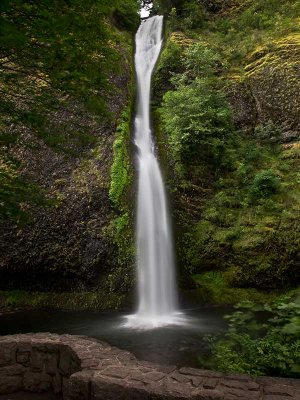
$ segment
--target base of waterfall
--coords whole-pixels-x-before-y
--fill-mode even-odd
[[[184,314],[178,311],[173,312],[166,315],[157,315],[142,313],[138,313],[126,316],[125,318],[126,320],[124,324],[122,324],[123,327],[135,329],[146,330],[160,328],[168,326],[181,325],[187,325],[187,320]]]

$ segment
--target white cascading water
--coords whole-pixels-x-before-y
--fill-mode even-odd
[[[165,191],[163,182],[157,158],[156,158],[150,123],[150,101],[151,79],[153,71],[161,50],[162,40],[163,16],[154,16],[142,22],[136,34],[136,42],[135,65],[137,77],[138,93],[138,105],[135,123],[135,144],[138,150],[138,193],[136,241],[137,249],[138,306],[136,314],[129,316],[127,326],[146,328],[153,328],[178,322],[177,301],[177,295],[175,281],[175,273],[172,242]]]

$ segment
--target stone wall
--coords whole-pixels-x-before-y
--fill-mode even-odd
[[[64,400],[144,400],[160,399],[229,400],[300,400],[300,380],[295,380],[272,378],[262,378],[254,379],[248,376],[224,374],[218,372],[188,368],[178,368],[174,366],[165,366],[137,360],[131,353],[115,348],[91,338],[81,336],[61,335],[44,333],[40,334],[25,334],[0,337],[0,394],[11,393],[23,390],[34,392],[52,391],[62,394]]]

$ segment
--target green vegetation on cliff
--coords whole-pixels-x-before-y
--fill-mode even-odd
[[[287,290],[299,284],[299,156],[299,2],[295,0],[229,0],[162,0],[155,3],[155,8],[168,14],[165,45],[154,78],[154,102],[160,149],[169,167],[168,185],[172,193],[176,225],[176,244],[181,288],[197,290],[207,301],[220,303],[222,296],[228,303],[237,301],[236,292],[248,299],[252,292],[258,300],[272,297],[278,290]],[[0,31],[1,152],[0,177],[0,223],[4,233],[0,248],[3,258],[0,262],[0,288],[38,291],[95,290],[100,288],[107,293],[126,293],[132,286],[133,243],[131,195],[132,171],[130,165],[130,132],[131,116],[128,108],[132,98],[132,37],[138,23],[138,1],[47,1],[8,0],[1,2]]]
[[[123,112],[116,131],[116,136],[113,147],[114,151],[114,158],[111,170],[111,178],[109,194],[110,200],[116,209],[117,216],[109,222],[108,226],[104,228],[105,234],[115,243],[117,250],[115,260],[115,265],[112,272],[108,277],[109,287],[109,292],[122,293],[128,293],[133,285],[134,242],[133,221],[133,212],[130,199],[133,196],[130,190],[133,180],[133,169],[130,156],[131,122],[131,111],[129,106]]]
[[[25,160],[20,160],[14,152],[14,147],[39,147],[38,140],[58,152],[63,152],[67,155],[74,156],[97,142],[97,138],[84,121],[76,121],[76,114],[80,110],[92,114],[96,122],[112,118],[113,114],[108,108],[107,98],[116,88],[110,78],[111,74],[118,75],[124,62],[123,54],[129,38],[128,33],[118,31],[123,28],[133,33],[138,25],[138,2],[134,0],[120,1],[57,1],[50,2],[46,0],[37,3],[23,0],[1,2],[0,29],[0,40],[1,54],[0,63],[1,79],[0,84],[1,100],[0,104],[1,114],[0,128],[1,154],[4,161],[1,170],[1,218],[13,218],[17,221],[24,215],[27,202],[37,203],[36,184],[31,185],[27,179],[23,181],[22,170]],[[29,131],[34,136],[29,144],[22,136],[23,131]],[[69,120],[59,117],[62,110],[68,114]],[[11,192],[13,200],[7,200]]]
[[[155,101],[160,113],[160,129],[165,135],[168,163],[173,173],[169,175],[169,185],[173,192],[177,229],[177,247],[182,287],[192,287],[186,276],[193,276],[199,295],[218,302],[222,296],[230,303],[229,293],[232,287],[232,303],[238,300],[234,293],[242,288],[265,290],[284,290],[299,285],[300,212],[299,157],[299,80],[296,72],[299,68],[299,2],[275,0],[268,2],[258,0],[221,2],[204,0],[199,2],[187,1],[172,1],[162,6],[169,14],[166,43],[154,79],[156,95]],[[206,280],[207,276],[214,273],[227,283],[220,286],[217,279]]]
[[[122,202],[122,198],[132,179],[131,169],[131,165],[128,147],[130,142],[130,135],[131,131],[130,127],[131,121],[131,117],[130,113],[127,109],[122,113],[121,120],[117,127],[116,134],[116,138],[114,142],[113,148],[114,152],[114,158],[113,163],[111,169],[111,180],[109,194],[110,199],[116,207],[120,207]]]
[[[111,286],[110,277],[116,271],[120,256],[116,237],[125,237],[123,226],[126,214],[129,227],[132,215],[125,208],[130,185],[129,156],[128,151],[130,115],[120,114],[132,102],[133,86],[133,67],[132,63],[133,37],[139,23],[139,0],[56,1],[1,0],[0,31],[0,98],[0,141],[1,145],[0,154],[2,161],[0,165],[0,227],[1,231],[0,288],[6,290],[22,289],[36,292],[45,291],[87,291],[100,290],[107,293]],[[107,234],[107,227],[113,226],[112,230],[119,233],[111,236]]]

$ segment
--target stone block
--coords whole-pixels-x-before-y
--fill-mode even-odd
[[[29,366],[30,362],[30,353],[29,351],[21,352],[18,348],[16,355],[16,359],[17,363],[21,364],[25,366]]]
[[[116,381],[105,378],[98,377],[93,379],[91,383],[91,400],[139,400],[162,399],[167,400],[169,397],[160,397],[148,391],[147,387],[143,388],[138,385],[129,385],[123,380]],[[70,400],[81,400],[81,398],[70,398]]]
[[[180,368],[179,371],[181,374],[195,376],[200,376],[208,378],[220,378],[224,375],[221,373],[217,372],[208,370],[204,370],[192,368],[182,367],[184,368]]]
[[[202,389],[204,390],[198,390],[194,392],[193,393],[190,397],[191,400],[229,400],[223,395],[225,394],[221,391],[217,390],[208,390]]]
[[[0,368],[0,394],[12,393],[16,391],[21,390],[23,386],[23,374],[25,373],[26,369],[26,368],[18,364],[12,364],[7,366],[3,367]]]
[[[68,381],[67,386],[64,390],[64,398],[66,393],[68,395],[65,397],[69,400],[90,400],[91,397],[90,392],[91,385],[90,382],[91,382],[92,374],[88,372],[78,372],[72,375],[70,379]]]
[[[29,342],[18,342],[17,347],[17,352],[23,353],[24,352],[29,352],[29,354],[32,350],[32,345],[31,341],[27,341]]]
[[[24,389],[28,391],[35,392],[42,392],[50,390],[52,386],[52,377],[49,375],[43,372],[34,372],[28,371],[24,374],[23,383]]]
[[[22,375],[25,373],[26,369],[25,367],[19,364],[12,364],[4,367],[0,367],[0,376],[11,376]]]
[[[264,393],[270,395],[286,396],[287,397],[291,396],[292,397],[295,393],[295,389],[292,387],[284,385],[279,385],[273,384],[275,385],[268,385],[264,386]]]
[[[15,363],[16,359],[16,354],[17,344],[15,343],[3,342],[5,343],[0,343],[0,366],[4,366],[9,364],[11,363]]]
[[[58,358],[56,353],[54,352],[45,352],[40,350],[34,349],[31,354],[31,361],[30,365],[32,370],[37,371],[42,371],[52,375],[55,375],[57,371],[58,367]]]
[[[218,379],[214,378],[204,378],[202,385],[205,389],[214,389],[217,385],[219,381]]]
[[[123,379],[127,377],[129,374],[129,368],[127,367],[111,366],[113,367],[109,367],[102,371],[101,372],[102,375],[105,375],[111,377]]]
[[[58,367],[60,372],[64,375],[69,376],[71,373],[71,352],[70,348],[67,347],[69,346],[64,345],[62,347],[61,345],[59,356],[59,363]]]
[[[154,382],[151,386],[151,392],[157,393],[155,392],[160,391],[161,395],[165,395],[167,399],[175,399],[180,398],[185,399],[189,399],[191,398],[192,386],[188,384],[182,384],[168,378],[163,381],[161,386],[159,388]]]
[[[261,396],[260,397],[260,392],[256,391],[257,392],[251,391],[247,391],[247,389],[227,388],[224,391],[225,395],[225,399],[230,396],[235,399],[240,400],[240,399],[251,400],[259,400]]]
[[[67,399],[68,400],[69,398],[69,378],[67,377],[62,376],[62,389],[63,399]]]
[[[52,382],[53,391],[56,395],[57,394],[62,392],[62,379],[61,375],[57,373],[54,377],[53,375]]]
[[[70,369],[70,373],[72,374],[77,372],[81,370],[81,362],[79,358],[76,354],[72,355],[71,356]]]
[[[13,376],[6,376],[1,374],[0,377],[0,394],[6,394],[13,393],[19,391],[23,389],[23,378],[21,375]]]
[[[296,400],[300,399],[300,397],[280,396],[282,395],[264,395],[263,398],[263,400],[287,400],[296,399]]]
[[[154,372],[149,372],[145,374],[145,378],[150,381],[154,382],[158,381],[162,379],[166,376],[165,374],[161,372],[153,371]]]
[[[180,383],[184,383],[182,384],[188,383],[193,380],[194,377],[190,376],[187,376],[183,374],[181,374],[177,371],[174,371],[169,377],[174,380]],[[201,377],[197,378],[202,382],[202,378]]]

